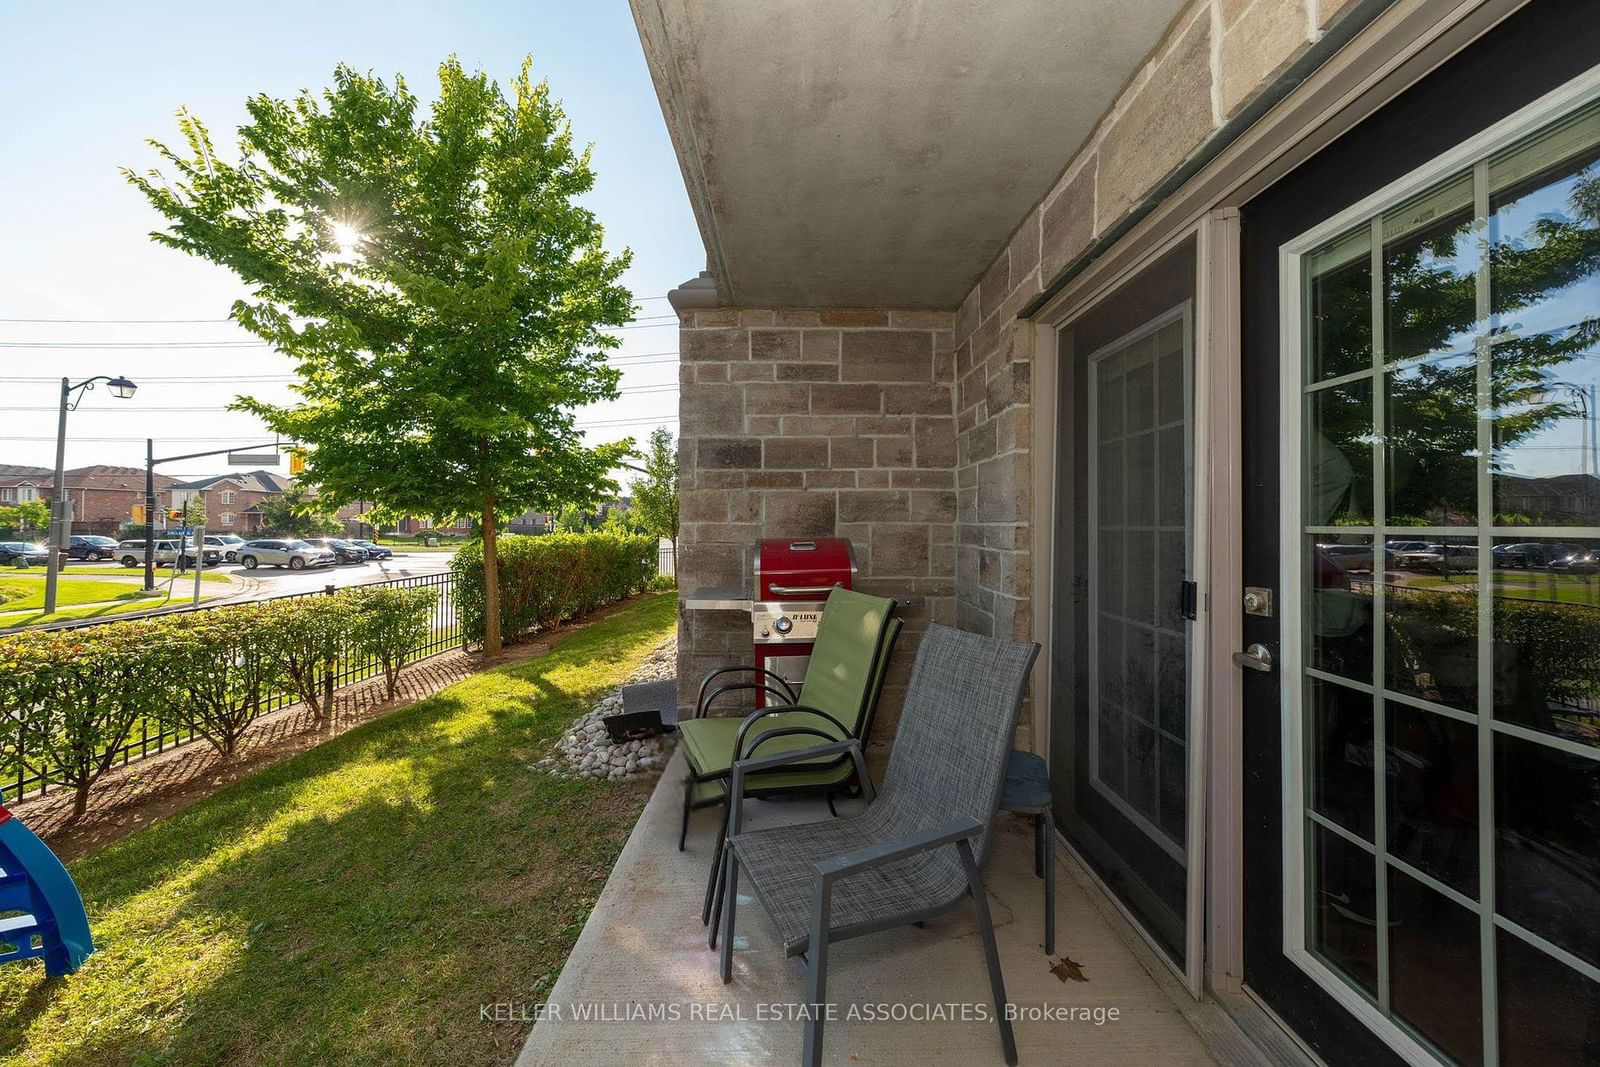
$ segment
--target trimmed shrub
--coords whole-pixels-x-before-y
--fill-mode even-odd
[[[71,822],[83,816],[91,785],[114,764],[136,721],[163,713],[170,702],[173,666],[165,627],[136,620],[95,630],[39,632],[0,639],[0,706],[3,710],[4,748],[11,763],[74,788]]]
[[[331,679],[343,640],[351,621],[350,599],[342,596],[310,596],[262,602],[257,606],[256,628],[252,638],[278,673],[307,706],[318,723],[325,722],[333,710],[329,706]]]
[[[175,698],[157,716],[168,729],[181,730],[192,727],[226,759],[232,758],[247,726],[261,711],[264,702],[283,684],[282,671],[261,638],[263,605],[249,604],[174,616],[161,620],[168,627],[170,654],[174,663]],[[113,627],[96,627],[90,634]]]
[[[379,662],[385,678],[387,698],[392,700],[396,694],[399,675],[409,653],[426,641],[430,623],[429,614],[438,601],[438,592],[432,588],[406,587],[358,588],[348,593],[350,634],[359,652]]]
[[[653,537],[603,532],[583,534],[505,535],[497,541],[502,635],[507,643],[514,641],[648,588],[657,571],[657,541]],[[481,644],[484,631],[484,572],[481,542],[473,541],[458,550],[450,565],[456,580],[457,609],[466,641]]]

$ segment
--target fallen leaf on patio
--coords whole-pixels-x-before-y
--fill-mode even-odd
[[[1051,973],[1063,982],[1070,980],[1080,982],[1089,981],[1082,971],[1082,965],[1063,954],[1060,960],[1051,967]]]

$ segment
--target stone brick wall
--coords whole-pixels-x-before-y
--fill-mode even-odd
[[[1031,363],[1034,356],[1034,325],[1017,320],[1017,314],[1100,236],[1119,222],[1288,65],[1348,7],[1352,0],[1196,0],[1188,4],[1055,184],[1024,219],[962,303],[955,318],[958,513],[956,618],[961,627],[1020,639],[1030,635],[1032,554]]]
[[[901,599],[906,626],[887,685],[875,738],[890,738],[918,637],[930,621],[954,621],[956,511],[953,313],[923,310],[718,308],[680,312],[681,522],[677,567],[680,597],[700,587],[751,587],[754,544],[763,537],[847,537],[853,542],[859,569],[858,589]],[[749,617],[733,613],[683,611],[680,616],[679,703],[691,707],[700,678],[713,667],[750,661]]]

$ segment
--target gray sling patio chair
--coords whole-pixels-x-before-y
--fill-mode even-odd
[[[833,942],[927,919],[972,898],[977,913],[1006,1064],[1018,1062],[993,927],[980,874],[990,839],[1017,718],[1038,644],[1023,645],[970,634],[934,624],[924,638],[916,658],[894,747],[881,790],[873,791],[859,740],[854,738],[810,749],[736,761],[731,780],[720,965],[723,982],[731,981],[738,880],[742,872],[780,933],[786,956],[806,955],[808,967],[803,1063],[821,1064],[829,944]],[[740,830],[746,777],[794,761],[836,754],[849,754],[869,803],[864,813],[851,817],[747,831]]]

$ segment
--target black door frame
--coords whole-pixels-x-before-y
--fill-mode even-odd
[[[1248,203],[1241,210],[1241,345],[1243,585],[1280,587],[1279,437],[1280,403],[1279,249],[1286,243],[1600,63],[1592,5],[1581,0],[1535,0]],[[1284,955],[1282,733],[1279,695],[1282,677],[1248,672],[1244,682],[1244,982],[1328,1063],[1399,1063],[1398,1054]],[[1280,652],[1280,618],[1244,616],[1243,639]],[[1280,604],[1278,614],[1300,610],[1297,604]]]

